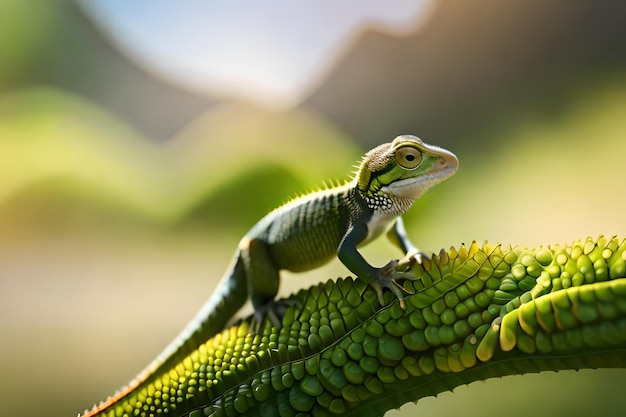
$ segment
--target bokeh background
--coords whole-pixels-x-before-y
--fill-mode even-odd
[[[33,5],[19,0],[0,1],[0,370],[0,399],[3,415],[73,416],[127,382],[165,346],[195,313],[220,278],[241,235],[259,218],[285,199],[316,187],[325,180],[344,179],[365,150],[405,132],[454,151],[461,160],[459,174],[426,195],[407,216],[408,232],[425,252],[473,240],[533,245],[565,242],[600,234],[626,236],[625,196],[626,108],[626,3],[606,0],[500,1],[409,0],[322,2],[192,0],[181,5],[159,1],[50,0]],[[550,416],[623,415],[625,370],[602,370],[518,376],[472,384],[404,407],[388,415],[489,416]],[[347,272],[337,261],[304,276],[285,275],[282,294]],[[367,258],[380,265],[397,254],[383,241],[366,250]]]

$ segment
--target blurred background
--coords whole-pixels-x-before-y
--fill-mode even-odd
[[[209,295],[228,264],[239,239],[255,221],[281,202],[330,180],[344,180],[364,151],[399,134],[412,134],[456,152],[461,162],[458,174],[426,195],[408,214],[406,222],[413,240],[427,253],[474,240],[537,246],[604,234],[626,236],[625,196],[626,108],[626,3],[606,0],[564,0],[520,2],[431,0],[349,1],[345,2],[220,0],[186,2],[184,7],[163,1],[51,0],[34,5],[18,0],[0,1],[0,370],[0,397],[4,414],[71,416],[99,401],[130,380],[177,334]],[[517,376],[477,383],[405,406],[389,415],[496,416],[506,409],[509,416],[622,415],[626,403],[622,394],[625,369]],[[327,267],[301,276],[285,275],[281,295],[348,272],[336,261]],[[366,250],[367,258],[380,265],[397,254],[383,241]]]

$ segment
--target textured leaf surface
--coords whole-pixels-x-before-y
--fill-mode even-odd
[[[404,283],[414,294],[408,297],[405,309],[387,292],[385,307],[380,307],[375,293],[365,282],[348,278],[327,282],[299,292],[291,297],[296,303],[286,311],[280,331],[265,321],[256,335],[250,333],[251,319],[247,319],[217,335],[172,369],[166,370],[132,390],[126,390],[99,406],[105,416],[290,416],[307,415],[322,416],[345,415],[378,416],[393,408],[474,381],[500,376],[552,370],[626,366],[626,240],[598,238],[562,245],[547,246],[535,249],[475,243],[443,251],[413,271],[421,280]]]

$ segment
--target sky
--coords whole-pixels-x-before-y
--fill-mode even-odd
[[[156,75],[197,90],[215,94],[233,96],[274,107],[287,107],[297,104],[332,65],[334,61],[364,27],[374,27],[394,33],[414,31],[425,12],[427,0],[344,0],[340,2],[312,0],[187,0],[182,8],[180,2],[157,0],[80,0],[84,8],[106,35],[130,58]]]

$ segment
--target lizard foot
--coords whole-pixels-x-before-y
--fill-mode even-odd
[[[282,318],[285,314],[287,308],[297,305],[297,301],[293,300],[275,300],[273,299],[262,304],[254,306],[254,315],[255,319],[253,324],[250,328],[253,333],[258,333],[263,322],[267,318],[271,322],[272,326],[278,329],[282,328]]]
[[[380,304],[384,306],[383,292],[382,289],[387,288],[399,299],[401,308],[404,310],[406,306],[404,299],[405,295],[411,295],[413,292],[406,290],[397,280],[417,280],[418,278],[406,270],[400,271],[398,269],[400,265],[403,269],[407,266],[400,264],[400,261],[396,260],[392,260],[386,265],[378,270],[376,279],[371,283],[372,287],[376,290]]]

